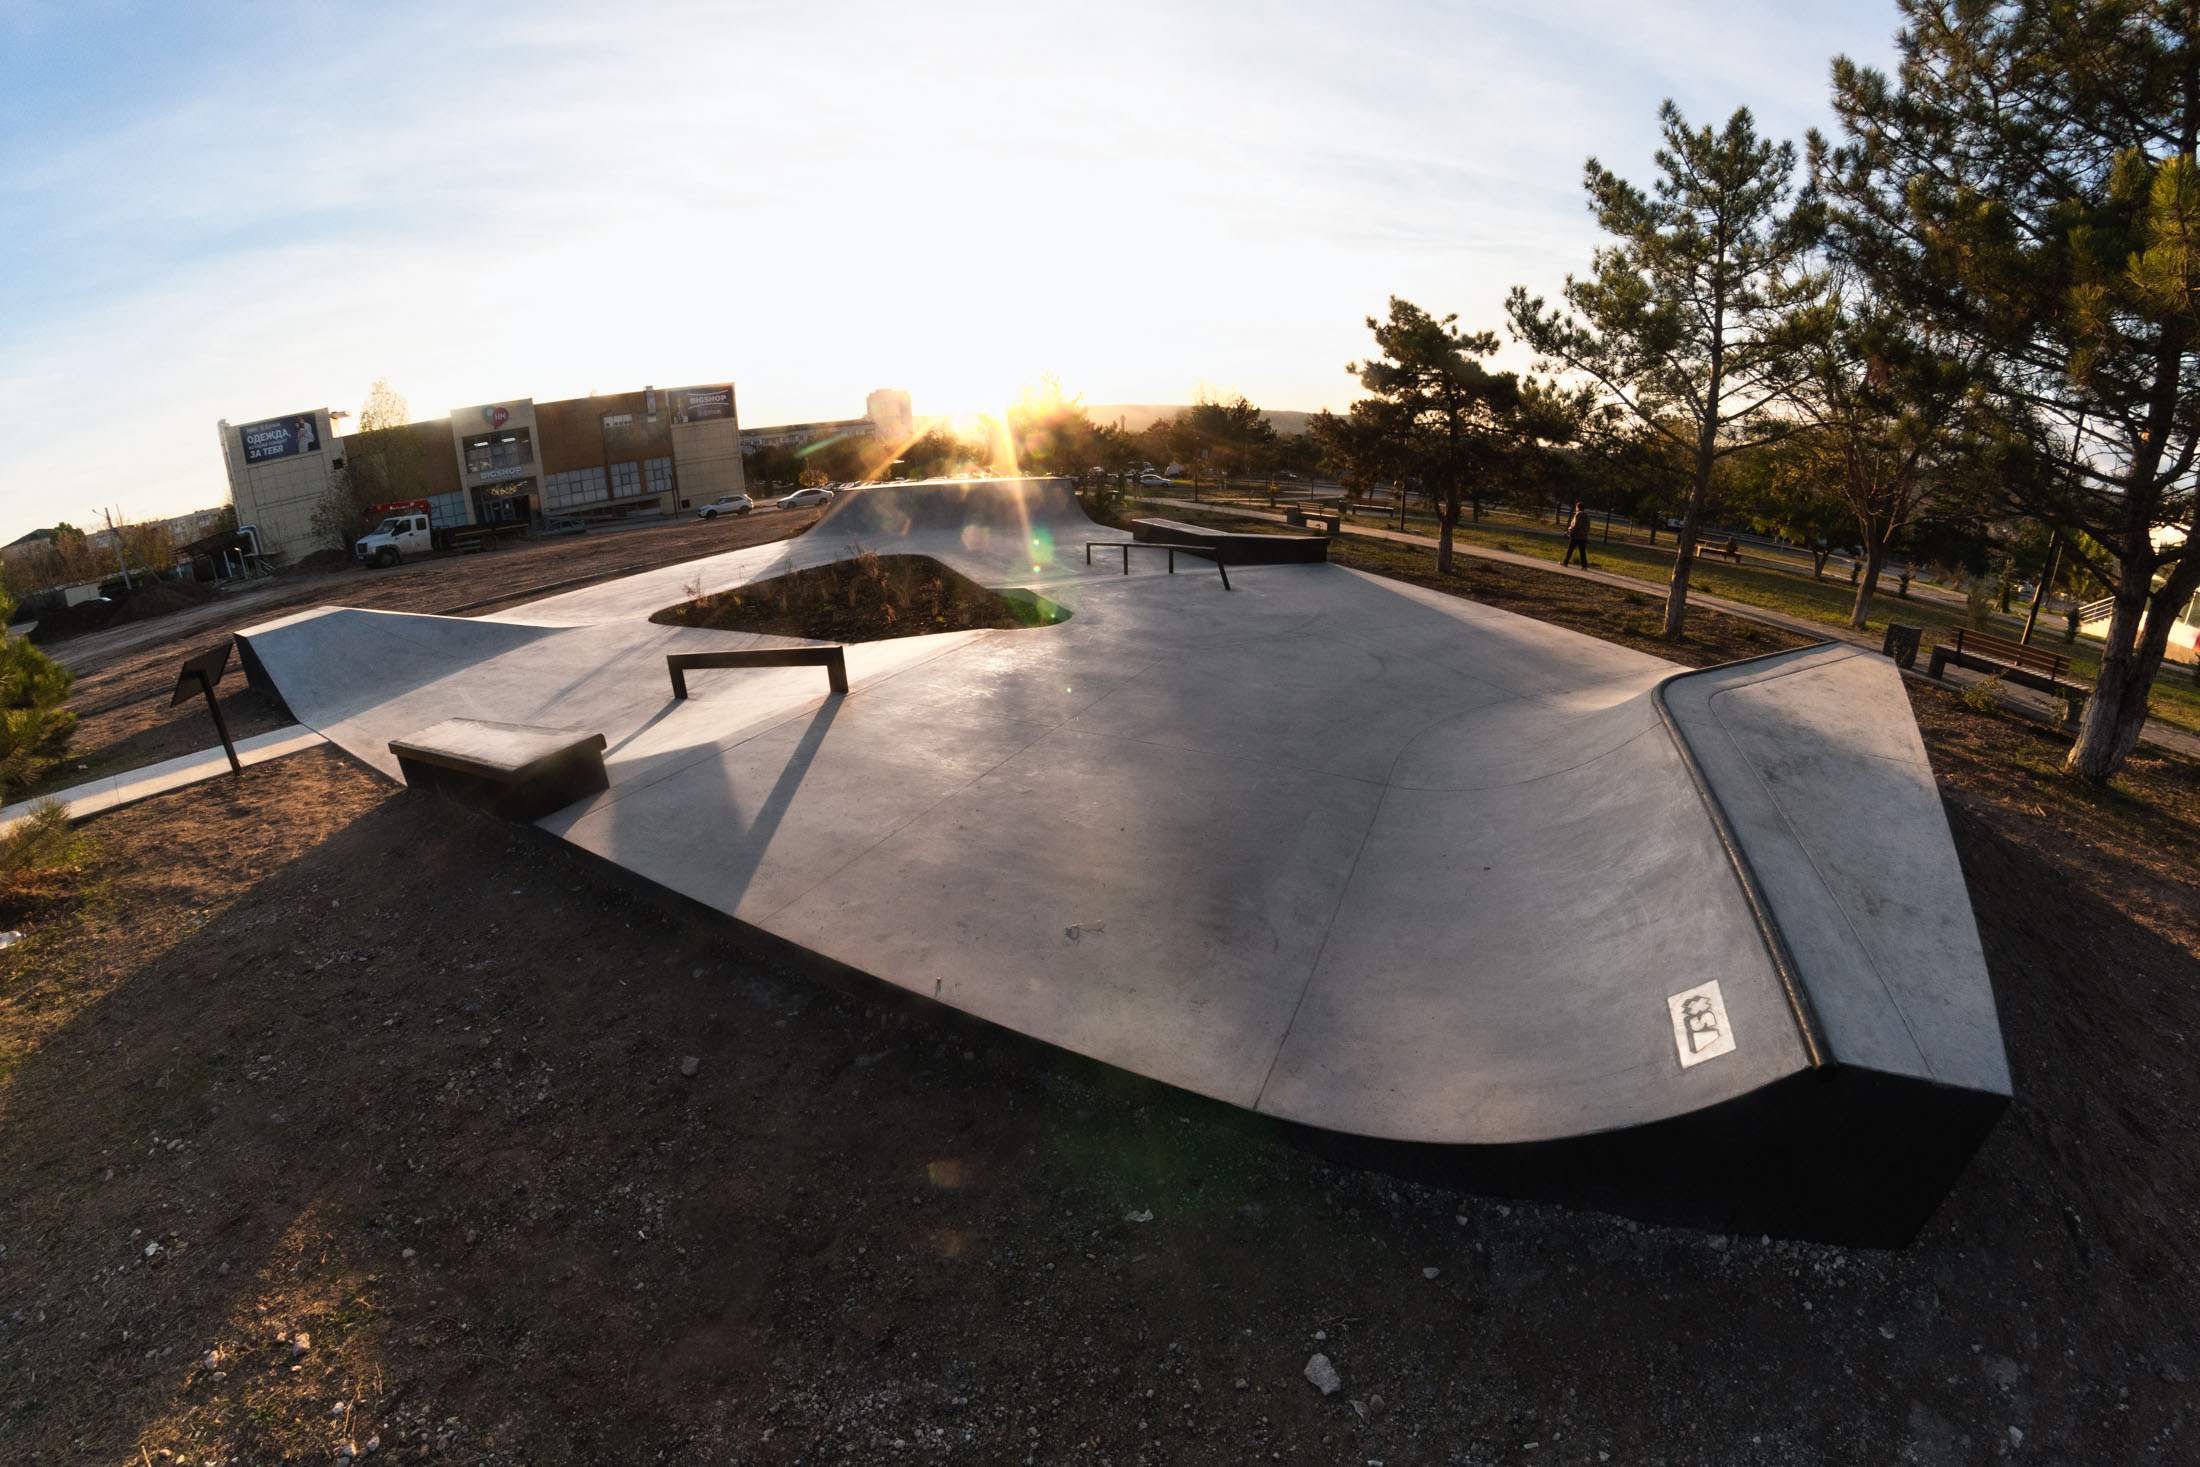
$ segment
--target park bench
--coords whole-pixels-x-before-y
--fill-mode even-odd
[[[2011,682],[2068,698],[2084,695],[2090,691],[2084,684],[2065,678],[2069,665],[2068,656],[2020,644],[2016,641],[1967,628],[1954,628],[1952,639],[1935,645],[1929,664],[1929,676],[1939,679],[1948,663],[2005,678]]]
[[[455,717],[389,743],[408,786],[438,791],[473,807],[511,820],[532,821],[608,787],[602,756],[607,743],[603,734]]]
[[[1340,512],[1298,507],[1290,507],[1285,512],[1285,523],[1297,527],[1320,526],[1329,533],[1334,534],[1341,532],[1342,517]]]
[[[1695,552],[1698,557],[1709,554],[1726,556],[1732,562],[1738,564],[1740,557],[1740,548],[1736,540],[1730,537],[1723,540],[1702,539],[1697,542]]]

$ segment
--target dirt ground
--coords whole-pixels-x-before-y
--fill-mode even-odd
[[[993,1033],[846,996],[740,948],[722,920],[644,900],[568,847],[400,788],[324,749],[88,821],[105,854],[79,891],[8,918],[28,935],[0,956],[0,1461],[141,1464],[344,1460],[348,1454],[451,1463],[1670,1463],[2181,1463],[2194,1461],[2200,1076],[2188,1052],[2200,1015],[2200,920],[2188,877],[2200,855],[2200,764],[2145,750],[2107,793],[2064,781],[2058,734],[1922,686],[1913,693],[1972,890],[2016,1080],[2017,1102],[1916,1243],[1892,1252],[1716,1236],[1409,1184],[1310,1157],[1252,1118]],[[1326,1399],[1301,1374],[1318,1350],[1343,1378]]]

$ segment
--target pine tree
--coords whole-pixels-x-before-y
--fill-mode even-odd
[[[1452,314],[1438,320],[1410,301],[1391,297],[1387,319],[1366,318],[1382,355],[1346,367],[1387,411],[1368,418],[1392,435],[1394,460],[1400,472],[1418,474],[1439,507],[1438,572],[1450,573],[1454,558],[1453,540],[1463,500],[1478,504],[1527,447],[1538,441],[1560,442],[1571,437],[1580,405],[1573,399],[1510,372],[1490,372],[1480,361],[1500,349],[1495,332],[1462,332]]]
[[[2190,5],[2150,0],[1903,0],[1897,78],[1837,58],[1833,99],[1845,140],[1811,139],[1813,181],[1830,202],[1831,239],[1905,315],[1974,348],[2005,419],[2029,434],[2034,458],[2061,471],[2011,475],[2005,508],[2070,530],[2068,552],[2109,587],[2114,600],[2097,678],[2067,768],[2094,782],[2109,778],[2136,746],[2172,623],[2200,585],[2200,554],[2190,553],[2200,412],[2200,20]]]
[[[25,784],[36,777],[41,763],[60,754],[75,728],[76,716],[60,707],[73,685],[73,676],[26,638],[0,638],[0,792],[8,786]],[[15,603],[5,590],[0,588],[0,627],[12,619]]]
[[[1513,333],[1552,365],[1591,382],[1608,406],[1672,441],[1691,458],[1690,488],[1664,617],[1664,634],[1676,639],[1683,629],[1693,553],[1717,461],[1788,432],[1791,422],[1772,411],[1799,375],[1800,357],[1789,314],[1813,287],[1806,273],[1814,210],[1789,203],[1797,158],[1793,144],[1761,141],[1748,109],[1737,109],[1722,130],[1691,129],[1670,100],[1658,112],[1664,145],[1654,156],[1662,175],[1647,194],[1589,158],[1584,181],[1598,223],[1614,241],[1597,251],[1589,278],[1567,277],[1562,311],[1516,286],[1506,301]]]

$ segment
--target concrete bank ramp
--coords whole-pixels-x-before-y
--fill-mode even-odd
[[[2006,1102],[2009,1087],[1990,990],[1955,853],[1899,678],[1884,660],[1828,646],[1701,672],[1459,599],[1324,565],[1245,567],[1231,581],[1030,553],[1105,535],[1056,484],[1001,481],[861,490],[769,560],[747,551],[677,569],[712,590],[862,549],[935,555],[997,586],[1043,582],[1075,615],[1055,627],[901,639],[849,648],[850,693],[829,697],[816,668],[696,674],[696,698],[674,703],[662,668],[665,652],[787,641],[650,625],[666,572],[533,605],[533,624],[322,611],[242,634],[300,719],[385,770],[388,740],[453,715],[604,732],[609,789],[538,822],[546,830],[819,961],[1137,1074],[1251,1109],[1356,1158],[1513,1194],[1563,1198],[1723,1228],[1896,1243],[1922,1223]]]
[[[1065,529],[1101,538],[1065,481],[1056,479],[954,480],[878,486],[840,492],[809,533],[825,541],[856,536],[898,541],[915,536],[940,534],[977,541],[998,535],[1008,537],[1011,545],[1032,534],[1060,535]]]

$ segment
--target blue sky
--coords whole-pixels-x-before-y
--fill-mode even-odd
[[[1202,386],[1282,408],[1342,407],[1355,393],[1344,371],[1391,292],[1493,328],[1510,284],[1551,295],[1597,242],[1580,187],[1585,155],[1646,180],[1661,98],[1708,122],[1746,104],[1775,138],[1824,125],[1828,58],[1891,59],[1893,3],[1627,5],[1597,0],[1162,5],[753,3],[141,4],[102,0],[0,0],[0,539],[112,505],[139,519],[220,503],[226,492],[214,426],[323,405],[356,412],[372,380],[386,375],[422,418],[476,401],[735,380],[745,423],[854,415],[873,386],[909,388],[921,413],[995,410],[1047,371],[1091,402],[1186,400]]]

